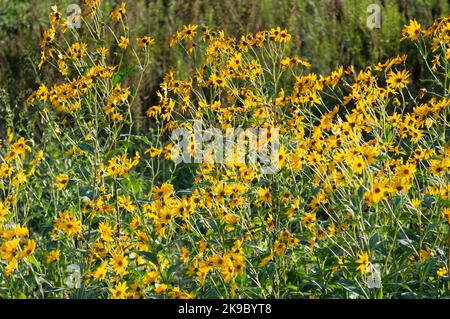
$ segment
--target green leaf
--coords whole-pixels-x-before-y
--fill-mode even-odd
[[[149,140],[147,136],[143,136],[131,135],[132,138],[138,141],[140,141],[144,143],[148,146],[152,146],[153,145],[151,141]]]
[[[129,189],[132,193],[136,194],[140,193],[142,189],[141,185],[141,181],[139,178],[135,177],[130,177],[122,181],[123,186],[124,186]]]
[[[32,255],[28,257],[28,261],[37,268],[38,268],[39,271],[41,271],[40,263],[37,260],[34,255]]]
[[[350,280],[340,279],[335,282],[336,285],[341,287],[350,292],[356,294],[360,296],[364,295],[363,294],[362,290],[358,287],[354,286],[355,284],[355,282]]]
[[[115,87],[120,81],[134,70],[134,67],[130,67],[125,69],[124,69],[113,75],[112,80],[112,86]]]
[[[147,260],[151,261],[153,264],[158,265],[158,261],[157,254],[155,253],[146,252],[142,251],[138,251],[137,253]]]

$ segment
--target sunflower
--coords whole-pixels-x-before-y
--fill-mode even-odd
[[[91,274],[91,276],[96,280],[100,280],[98,281],[105,279],[107,272],[107,266],[108,262],[107,261],[103,261]]]
[[[114,288],[109,288],[110,293],[111,292],[113,300],[114,299],[125,299],[127,298],[129,294],[127,293],[128,289],[127,283],[125,282],[119,284]]]
[[[362,174],[363,171],[366,167],[367,166],[365,160],[358,156],[351,159],[351,166],[353,170],[356,174]]]
[[[420,35],[421,31],[421,26],[415,19],[411,20],[409,25],[405,26],[403,30],[403,36],[402,41],[406,39],[410,39],[412,41],[417,41]]]
[[[446,171],[446,166],[444,163],[444,161],[436,160],[430,160],[430,165],[429,170],[432,175],[436,177],[439,176],[443,176]]]
[[[449,273],[448,268],[446,267],[442,267],[437,270],[437,275],[441,277],[444,277],[448,275]]]
[[[145,36],[141,38],[139,38],[137,39],[137,43],[138,47],[143,48],[145,48],[151,45],[155,44],[155,40],[150,36]]]
[[[55,186],[56,186],[58,190],[64,190],[67,186],[69,182],[69,178],[67,174],[60,174],[56,177],[56,181]]]
[[[356,269],[356,270],[360,270],[362,274],[364,274],[369,265],[369,257],[367,252],[364,251],[358,254],[359,259],[356,260],[356,261],[359,265]]]
[[[119,253],[112,257],[111,261],[110,259],[110,264],[115,272],[119,275],[124,275],[126,270],[128,266],[128,259],[125,255],[124,257],[124,253]]]
[[[122,35],[119,41],[118,40],[118,45],[121,49],[125,49],[127,48],[129,43],[129,39],[123,36]]]
[[[387,78],[387,85],[388,83],[390,89],[394,90],[401,89],[405,88],[408,83],[408,79],[410,75],[409,71],[403,70],[404,71],[393,72],[395,71],[390,71]]]
[[[385,199],[388,190],[383,184],[379,183],[374,183],[371,188],[370,192],[366,193],[366,198],[371,204],[374,203],[378,203]]]
[[[258,207],[259,206],[264,203],[267,204],[271,205],[272,203],[272,196],[269,188],[262,187],[258,189],[258,197],[255,201],[255,203]]]
[[[136,206],[134,205],[133,204],[130,196],[118,196],[117,200],[120,207],[124,209],[129,212],[134,212],[132,211],[136,210]]]
[[[416,171],[416,166],[412,164],[409,163],[404,165],[398,167],[397,166],[395,170],[396,172],[398,177],[402,179],[410,180],[414,178],[414,175]]]
[[[121,21],[125,16],[127,12],[126,6],[127,4],[126,2],[122,2],[120,6],[117,7],[111,12],[110,17],[115,21]]]

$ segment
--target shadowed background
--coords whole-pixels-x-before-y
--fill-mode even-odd
[[[310,61],[313,65],[313,71],[324,74],[340,65],[346,66],[353,64],[358,68],[398,54],[402,46],[407,45],[400,42],[402,26],[411,18],[415,18],[424,26],[430,25],[434,19],[449,14],[449,1],[441,0],[386,0],[380,1],[368,0],[169,0],[128,0],[128,16],[131,27],[137,35],[152,34],[157,41],[155,56],[155,65],[146,76],[144,86],[134,110],[139,130],[145,130],[146,126],[144,115],[145,109],[154,102],[154,94],[163,76],[170,66],[176,66],[179,71],[184,68],[183,51],[168,46],[168,37],[182,26],[189,23],[206,25],[225,30],[228,35],[236,36],[277,26],[288,29],[293,36],[292,55],[297,55]],[[23,107],[24,99],[42,82],[51,83],[51,73],[46,72],[44,82],[43,73],[35,69],[39,57],[39,45],[42,33],[48,25],[48,16],[51,5],[58,4],[60,11],[64,12],[68,5],[83,1],[27,0],[0,0],[0,113],[14,121],[18,127],[21,123],[17,114]],[[370,15],[366,8],[373,3],[381,5],[382,25],[380,29],[369,30],[366,25],[367,19]],[[111,1],[105,0],[105,10],[111,9],[122,1]],[[422,73],[422,66],[412,66],[415,79]],[[130,73],[127,80],[133,82],[134,74]],[[28,112],[28,117],[33,117],[32,113]],[[4,125],[0,124],[0,134]]]

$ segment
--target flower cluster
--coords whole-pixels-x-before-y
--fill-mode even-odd
[[[102,298],[269,298],[402,297],[413,291],[419,296],[443,296],[448,292],[449,260],[448,249],[450,221],[449,202],[449,168],[448,77],[450,33],[450,18],[441,19],[425,31],[415,20],[403,30],[403,39],[412,41],[428,66],[432,84],[415,91],[411,89],[412,74],[405,54],[360,70],[343,66],[325,75],[314,73],[310,62],[298,56],[286,56],[293,36],[280,27],[235,38],[205,26],[187,25],[170,38],[171,49],[181,48],[187,62],[184,70],[168,69],[152,104],[145,111],[150,130],[144,134],[136,128],[133,109],[139,92],[145,90],[142,79],[152,62],[153,37],[133,34],[128,25],[126,1],[104,14],[99,1],[85,0],[87,11],[82,23],[93,37],[89,38],[74,30],[76,40],[68,36],[68,28],[56,6],[51,9],[50,27],[44,34],[40,66],[57,68],[62,81],[42,84],[29,98],[27,105],[40,114],[45,125],[43,152],[31,158],[32,147],[26,139],[9,140],[0,157],[0,256],[7,266],[0,282],[13,277],[20,281],[18,268],[23,264],[30,278],[35,275],[45,280],[36,280],[39,289],[26,288],[35,283],[18,285],[27,293],[43,297],[91,296]],[[195,132],[195,121],[202,121],[205,130],[216,127],[217,138],[228,139],[227,129],[267,129],[267,137],[255,141],[257,149],[278,145],[275,172],[263,173],[261,159],[218,163],[213,156],[223,150],[214,147],[204,150],[193,133],[188,144],[191,158],[201,151],[208,160],[179,163],[172,161],[179,152],[171,135],[177,128]],[[72,265],[79,265],[83,290],[62,283]],[[376,272],[380,279],[380,288],[367,283]],[[126,72],[135,72],[136,84],[126,80]],[[244,134],[242,139],[250,149],[251,139]],[[127,60],[136,68],[125,68],[123,61]]]

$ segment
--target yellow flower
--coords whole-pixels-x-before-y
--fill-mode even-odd
[[[110,264],[113,268],[113,269],[116,273],[117,274],[123,276],[125,273],[128,266],[128,257],[124,256],[124,252],[117,254],[111,258],[113,259],[110,260]]]
[[[259,266],[262,267],[269,263],[273,258],[274,257],[274,253],[272,251],[270,254],[261,261]]]
[[[22,250],[19,255],[20,255],[21,258],[24,258],[29,256],[32,255],[35,250],[36,246],[36,242],[34,240],[30,239],[28,239],[26,246],[24,246]]]
[[[374,183],[371,188],[370,192],[366,193],[365,196],[369,203],[378,203],[382,201],[386,198],[387,194],[387,189],[383,184],[379,183]]]
[[[96,268],[94,272],[91,274],[94,279],[99,281],[105,279],[107,272],[107,266],[108,262],[107,261],[103,261],[100,266]]]
[[[136,206],[134,205],[133,204],[130,196],[118,196],[118,200],[119,206],[129,212],[134,212],[132,211],[136,210]]]
[[[284,42],[288,42],[291,40],[291,36],[286,29],[281,30],[281,28],[280,27],[276,27],[278,28],[271,29],[270,34],[271,39],[274,39],[275,41],[283,43]]]
[[[156,199],[166,200],[167,199],[174,193],[174,188],[172,184],[168,183],[163,183],[161,186],[157,187],[156,186],[153,193],[153,197]]]
[[[107,223],[103,222],[99,224],[98,231],[102,240],[108,242],[112,240],[113,230]]]
[[[209,80],[214,87],[218,88],[222,88],[226,87],[227,83],[224,77],[216,75],[217,74],[212,74]]]
[[[17,268],[18,266],[18,262],[17,258],[12,258],[14,259],[11,259],[5,269],[5,272],[7,276],[11,275]]]
[[[43,41],[41,45],[41,48],[45,48],[46,45],[53,42],[55,38],[56,34],[55,28],[53,26],[52,28],[45,30],[43,36]]]
[[[105,58],[109,52],[109,49],[105,47],[100,47],[95,50],[95,53],[102,57],[103,58]]]
[[[283,255],[285,252],[286,248],[286,244],[282,242],[277,240],[274,244],[274,252],[280,255]]]
[[[108,176],[113,177],[111,178],[126,177],[128,176],[131,169],[139,164],[140,157],[137,153],[134,159],[128,159],[127,154],[123,154],[115,157],[110,160],[109,161],[107,167]]]
[[[396,90],[405,88],[408,83],[408,79],[410,75],[409,71],[404,70],[403,71],[393,72],[395,71],[390,71],[387,77],[387,83],[391,89]]]
[[[100,4],[101,0],[84,0],[84,1],[88,7],[89,6],[92,9],[96,7]]]
[[[9,211],[9,207],[4,204],[4,203],[0,201],[0,222],[2,222]]]
[[[113,300],[114,299],[127,299],[129,294],[127,293],[128,289],[127,283],[126,282],[122,282],[113,288],[109,288],[110,293],[111,292]]]
[[[11,240],[3,242],[3,243],[0,249],[1,258],[7,261],[11,261],[12,259],[16,258],[16,254],[19,248],[20,243],[18,239],[16,238],[15,238]]]
[[[156,295],[157,294],[164,294],[166,291],[168,287],[166,284],[158,284],[155,290]]]
[[[414,175],[416,171],[416,166],[408,163],[408,164],[403,165],[398,167],[397,166],[395,170],[396,172],[398,177],[403,178],[409,180],[414,178]]]
[[[26,173],[24,171],[20,171],[13,177],[12,184],[14,186],[18,186],[26,182],[28,177]]]
[[[29,232],[28,228],[19,224],[13,229],[13,233],[15,237],[27,237],[29,236]]]
[[[143,283],[146,285],[150,285],[155,283],[158,279],[159,277],[159,273],[155,271],[151,272],[147,272],[144,277],[143,279]]]
[[[46,102],[48,95],[48,88],[43,84],[42,83],[36,92],[36,98],[40,100],[41,101]]]
[[[403,36],[402,41],[406,39],[409,39],[413,41],[417,41],[420,35],[421,31],[421,26],[415,19],[411,20],[409,25],[405,26],[403,30]]]
[[[145,151],[144,154],[149,154],[150,156],[150,157],[154,158],[159,156],[162,152],[163,151],[154,147],[151,147]]]
[[[82,57],[84,57],[87,53],[87,44],[85,43],[74,43],[67,51],[66,56],[70,59],[77,61]]]
[[[58,249],[55,250],[50,252],[49,251],[46,255],[46,261],[49,265],[50,264],[54,262],[59,259],[60,254],[60,250]]]
[[[444,217],[450,226],[450,208],[444,208],[442,211],[442,216]]]
[[[118,112],[114,112],[111,116],[111,120],[112,119],[114,123],[118,123],[122,122],[124,118],[123,115]]]
[[[155,40],[150,36],[145,36],[141,38],[139,38],[137,39],[137,43],[138,47],[143,48],[145,48],[151,45],[155,44]]]
[[[391,193],[400,192],[398,193],[403,193],[407,194],[412,185],[411,184],[409,179],[405,178],[396,178],[393,182],[391,187],[390,190]]]
[[[123,36],[121,36],[120,41],[119,39],[118,45],[121,49],[125,49],[127,48],[129,43],[129,39]]]
[[[21,137],[18,141],[11,145],[11,151],[6,155],[5,159],[7,163],[11,163],[12,161],[20,156],[24,158],[27,151],[31,151],[31,147],[27,145],[25,139]]]
[[[233,57],[230,58],[227,62],[228,67],[233,69],[236,70],[242,65],[242,55],[240,52]]]
[[[118,21],[122,20],[125,16],[127,12],[126,6],[127,4],[127,2],[122,2],[120,6],[116,7],[110,14],[110,16],[113,20]]]
[[[444,175],[447,169],[447,167],[444,162],[445,161],[437,160],[430,160],[430,165],[429,170],[432,175],[435,176],[435,177]]]
[[[68,75],[69,73],[69,71],[65,60],[63,59],[58,59],[58,68],[59,72],[63,75]]]
[[[421,262],[423,262],[427,260],[430,256],[433,256],[433,252],[429,246],[428,245],[425,249],[421,249],[419,253],[419,258]]]
[[[69,178],[67,174],[60,173],[56,178],[56,184],[55,182],[56,187],[60,190],[64,190],[67,186],[69,182]]]
[[[55,28],[61,20],[62,16],[62,15],[59,11],[58,13],[58,9],[56,5],[55,5],[51,7],[51,15],[50,13],[51,23],[52,27]]]
[[[351,164],[353,172],[357,174],[362,174],[363,171],[366,167],[366,163],[363,158],[359,157],[361,156],[356,156],[351,159]]]
[[[316,221],[316,213],[312,212],[313,213],[307,213],[305,216],[301,217],[301,221],[307,226],[307,228],[311,230],[315,225]]]
[[[278,167],[279,169],[283,167],[287,158],[286,151],[286,149],[282,146],[280,146],[278,154],[277,163],[278,161]]]
[[[441,277],[444,277],[448,275],[449,273],[448,269],[446,268],[448,267],[442,267],[437,270],[437,275]]]
[[[183,26],[183,29],[179,34],[180,39],[192,39],[197,33],[196,31],[198,27],[197,25],[186,25],[188,26]]]
[[[356,269],[356,270],[360,270],[363,275],[369,265],[369,257],[367,253],[367,252],[364,251],[358,254],[359,259],[356,261],[359,265]]]
[[[4,178],[9,177],[14,173],[15,169],[15,168],[10,166],[6,163],[2,163],[1,165],[0,163],[0,178]]]
[[[186,247],[182,247],[181,257],[182,259],[184,264],[187,264],[189,261],[190,256],[189,258],[190,251],[189,253],[189,251]]]
[[[416,208],[420,208],[420,206],[422,202],[423,201],[419,198],[414,198],[412,199],[411,200],[411,204]]]
[[[258,207],[259,206],[262,204],[267,204],[271,205],[272,203],[272,196],[269,188],[264,187],[260,187],[258,190],[257,199],[256,198],[255,203]]]
[[[74,216],[65,211],[66,212],[60,212],[58,218],[54,220],[55,231],[61,231],[71,237],[77,235],[81,233],[82,229],[81,221],[79,220]]]

